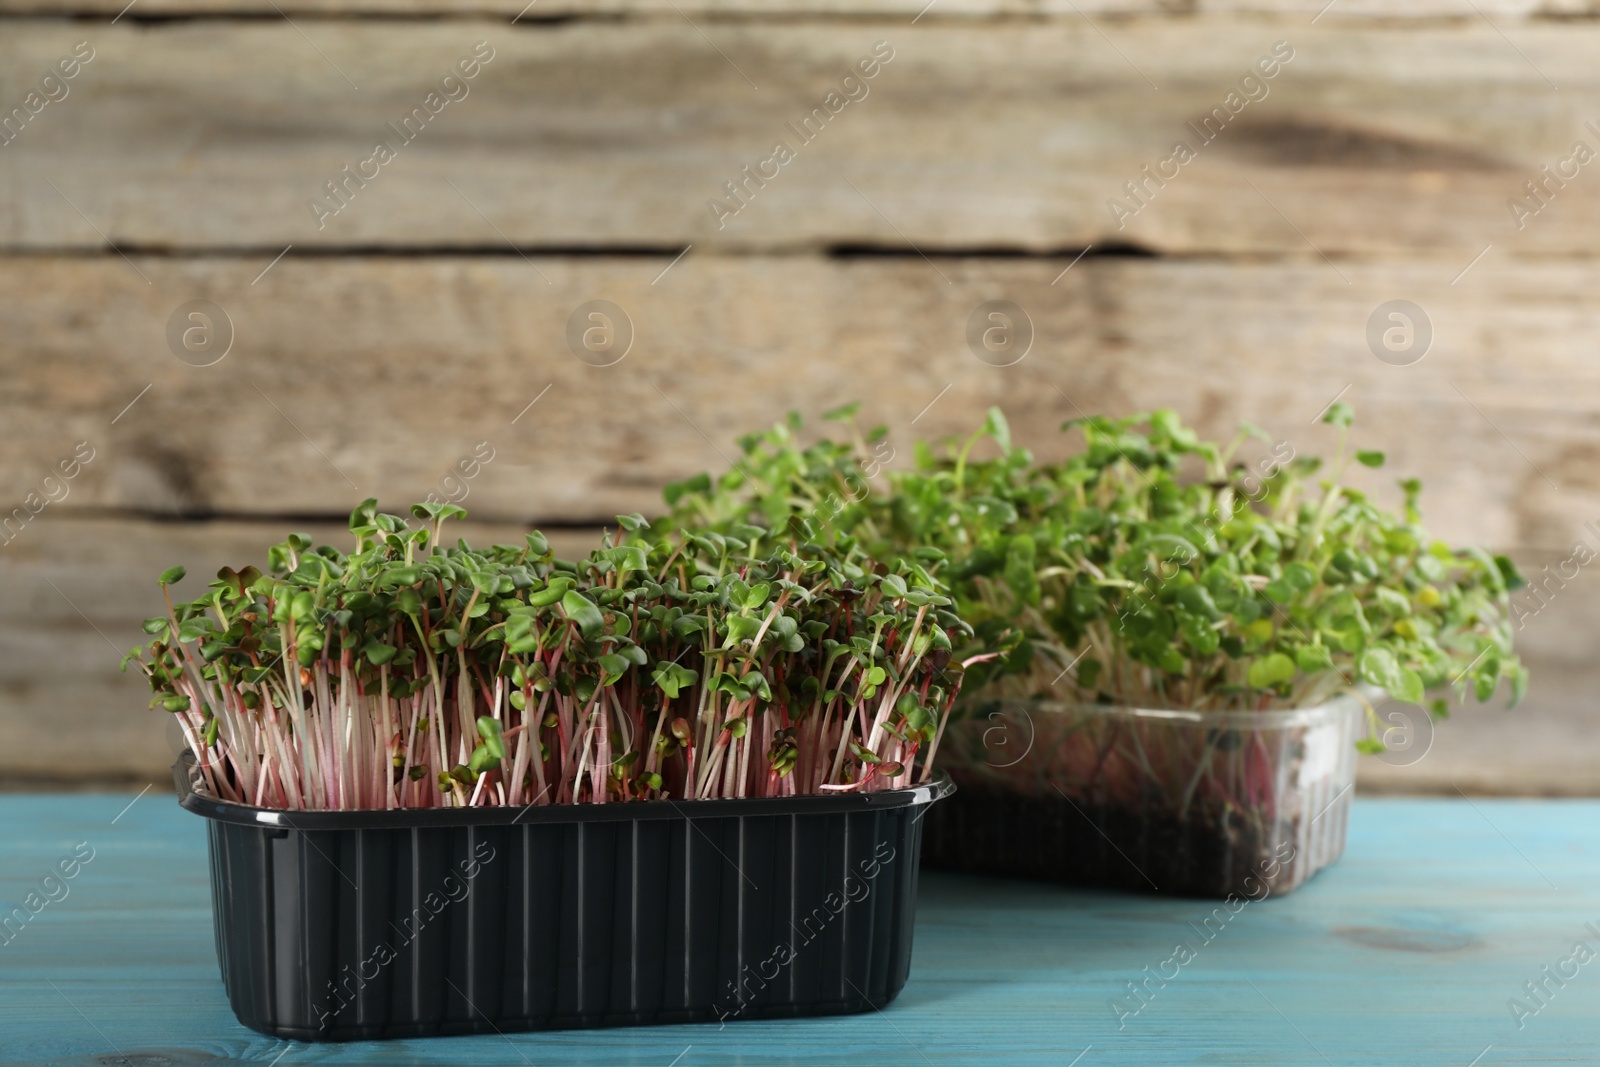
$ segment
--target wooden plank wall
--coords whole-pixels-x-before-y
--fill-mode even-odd
[[[0,781],[15,785],[161,780],[170,742],[117,660],[156,601],[151,575],[181,559],[196,573],[259,555],[288,528],[326,529],[366,494],[397,508],[426,494],[480,446],[493,450],[465,499],[485,538],[529,522],[561,527],[573,547],[614,513],[653,508],[661,482],[722,464],[736,433],[857,398],[897,442],[966,431],[999,403],[1030,447],[1058,453],[1063,418],[1168,405],[1214,435],[1248,418],[1305,453],[1330,447],[1316,416],[1338,396],[1355,403],[1363,442],[1428,483],[1425,511],[1439,534],[1509,550],[1534,571],[1561,563],[1600,516],[1600,304],[1593,295],[1600,216],[1597,1],[1088,0],[281,0],[0,0],[0,257],[0,512],[52,498],[0,551]],[[1600,784],[1600,733],[1591,714],[1600,585],[1583,570],[1530,608],[1523,637],[1535,680],[1522,710],[1462,709],[1419,762],[1363,770],[1373,789],[1593,792]],[[996,299],[1025,309],[1033,342],[1020,362],[977,358],[965,338],[975,308]],[[622,308],[632,343],[621,361],[573,354],[570,321],[592,299]],[[1432,336],[1426,355],[1374,353],[1368,319],[1392,299],[1421,307]],[[192,302],[207,301],[212,343],[184,349]],[[52,471],[78,452],[75,478],[46,483]]]

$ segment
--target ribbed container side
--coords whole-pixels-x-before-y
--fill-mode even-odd
[[[215,934],[219,964],[232,1008],[244,1025],[274,1036],[304,1040],[339,1040],[818,1015],[883,1008],[909,978],[923,814],[953,787],[943,778],[931,785],[870,795],[531,809],[525,822],[468,808],[454,825],[438,825],[449,813],[267,812],[187,794],[183,804],[208,818]]]
[[[1364,698],[1349,693],[1317,707],[1283,711],[1201,713],[1031,702],[997,703],[980,715],[949,724],[938,762],[960,787],[957,797],[929,811],[925,850],[929,866],[1079,885],[1219,898],[1289,892],[1343,853]]]

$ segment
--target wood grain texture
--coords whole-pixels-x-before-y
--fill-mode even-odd
[[[1332,23],[1363,20],[1391,23],[1418,20],[1468,20],[1481,17],[1454,0],[1409,0],[1401,6],[1384,0],[1342,0],[1330,6],[1326,0],[933,0],[741,0],[533,0],[322,0],[295,0],[275,5],[265,0],[140,0],[134,17],[200,15],[236,17],[244,15],[385,15],[390,16],[489,15],[534,22],[556,18],[637,16],[743,18],[903,17],[931,21],[1017,16],[1079,19],[1084,15],[1113,17],[1262,14]],[[1598,0],[1477,0],[1473,6],[1483,15],[1505,20],[1592,17],[1600,13]],[[118,0],[0,0],[0,14],[41,15],[117,15],[127,4]]]
[[[1386,493],[1401,472],[1426,481],[1425,512],[1441,536],[1502,546],[1566,549],[1584,521],[1600,518],[1600,368],[1591,355],[1600,320],[1586,263],[1519,261],[1493,251],[1452,285],[1467,259],[1415,258],[1389,263],[1159,261],[1117,258],[1049,259],[815,258],[688,256],[661,276],[672,257],[286,258],[252,286],[267,259],[135,259],[150,285],[118,258],[0,258],[0,294],[10,342],[1,351],[0,515],[11,514],[80,440],[97,450],[58,504],[59,512],[340,516],[367,494],[397,508],[426,495],[484,440],[494,452],[464,501],[478,519],[592,522],[658,506],[662,483],[728,464],[736,437],[799,410],[814,424],[823,410],[862,399],[865,422],[885,422],[909,461],[911,440],[969,433],[992,403],[1004,407],[1020,439],[1043,456],[1066,451],[1059,424],[1084,412],[1131,412],[1169,405],[1208,434],[1226,439],[1247,419],[1304,453],[1331,453],[1334,439],[1315,418],[1338,395],[1357,407],[1361,444],[1389,452],[1389,469],[1359,476]],[[167,350],[166,322],[180,304],[199,297],[223,305],[235,327],[234,350],[213,367],[190,367]],[[624,307],[635,331],[633,351],[609,368],[582,363],[567,347],[567,322],[579,304],[600,297]],[[1433,349],[1413,366],[1389,366],[1367,348],[1366,323],[1379,304],[1399,297],[1419,302],[1434,327]],[[982,301],[1016,302],[1034,325],[1034,347],[1013,367],[980,363],[966,344],[967,322]]]
[[[1589,21],[1498,23],[1468,18],[1395,27],[1309,20],[1220,14],[1191,20],[1050,18],[985,24],[873,18],[774,25],[739,20],[697,26],[679,17],[511,26],[503,19],[123,22],[115,26],[12,20],[0,48],[0,99],[10,109],[74,40],[90,40],[97,58],[0,153],[0,248],[211,248],[497,248],[639,247],[762,250],[854,246],[1051,251],[1121,243],[1169,253],[1368,255],[1434,250],[1465,261],[1489,242],[1512,254],[1591,255],[1600,231],[1600,178],[1582,169],[1520,230],[1507,202],[1587,137],[1600,28]],[[1199,124],[1278,39],[1296,56],[1206,147],[1186,124]],[[478,40],[495,50],[492,62],[408,143],[391,131]],[[880,40],[895,56],[808,144],[790,132]],[[1181,137],[1200,152],[1130,220],[1107,206],[1146,165],[1158,169]],[[382,136],[400,147],[332,218],[307,207],[346,166],[359,167]],[[730,218],[707,207],[746,166],[759,167],[781,140],[796,154]]]
[[[231,1017],[218,977],[211,928],[204,826],[166,796],[129,795],[0,798],[0,895],[17,904],[81,840],[96,853],[68,884],[68,895],[33,918],[1,952],[0,1001],[7,1011],[0,1060],[7,1067],[76,1067],[113,1061],[194,1065],[243,1062],[524,1064],[729,1065],[989,1064],[1057,1067],[1072,1062],[1145,1067],[1206,1062],[1278,1065],[1467,1063],[1493,1045],[1481,1063],[1568,1064],[1600,1040],[1585,969],[1518,1030],[1505,1003],[1585,940],[1600,908],[1600,861],[1590,846],[1597,802],[1357,800],[1345,857],[1293,894],[1213,914],[1214,903],[1085,891],[934,873],[923,874],[911,981],[883,1014],[777,1021],[312,1046],[282,1043],[245,1030]],[[1121,1030],[1107,1003],[1169,958],[1180,941],[1197,953]],[[1195,931],[1210,917],[1211,941]]]
[[[1331,447],[1314,417],[1337,395],[1356,404],[1363,443],[1391,457],[1365,484],[1386,492],[1392,473],[1422,475],[1429,523],[1442,536],[1512,549],[1531,571],[1562,561],[1600,513],[1600,388],[1592,262],[1600,237],[1600,170],[1587,165],[1518,229],[1506,203],[1590,132],[1600,0],[1337,0],[938,0],[512,0],[143,0],[114,26],[126,0],[0,0],[5,17],[0,35],[0,118],[80,39],[96,57],[0,154],[0,520],[51,492],[44,480],[81,440],[96,458],[0,552],[0,782],[161,778],[171,749],[116,655],[138,639],[153,573],[181,559],[197,573],[256,556],[302,517],[336,517],[369,493],[395,509],[436,490],[480,441],[496,450],[463,501],[476,517],[502,524],[595,521],[656,505],[662,482],[726,463],[737,433],[857,398],[897,443],[969,430],[997,402],[1030,448],[1059,455],[1058,422],[1085,411],[1127,412],[1167,404],[1213,436],[1248,418],[1304,453]],[[1534,685],[1523,710],[1459,710],[1415,765],[1364,764],[1363,789],[1600,792],[1590,745],[1599,603],[1587,569],[1526,621]],[[480,76],[319,230],[306,202],[413,107],[478,39],[497,49]],[[1297,55],[1224,131],[1119,230],[1106,203],[1222,100],[1255,58],[1283,38]],[[879,39],[896,51],[869,88],[719,230],[705,202],[770,150]],[[1035,346],[1017,366],[987,367],[969,352],[964,331],[979,302],[1015,300],[1033,319]],[[627,309],[637,340],[621,364],[589,367],[568,352],[567,321],[580,302],[604,298]],[[1419,302],[1437,331],[1430,354],[1415,366],[1386,366],[1367,349],[1367,317],[1392,298]],[[192,299],[215,300],[233,319],[235,346],[215,367],[185,366],[168,350],[168,318]],[[1130,245],[1171,259],[1094,255]],[[253,521],[154,522],[210,514]]]

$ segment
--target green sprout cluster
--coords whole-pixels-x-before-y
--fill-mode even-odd
[[[800,445],[798,418],[741,439],[741,459],[715,480],[705,474],[667,488],[668,514],[651,527],[659,531],[756,521],[826,543],[847,542],[888,561],[934,546],[946,554],[957,611],[974,629],[974,649],[1005,653],[969,674],[962,706],[985,706],[995,698],[1200,710],[1262,710],[1314,706],[1338,691],[1374,687],[1443,716],[1449,686],[1484,701],[1505,681],[1513,704],[1523,695],[1527,673],[1513,653],[1508,592],[1523,583],[1508,558],[1432,540],[1419,522],[1417,480],[1402,480],[1403,515],[1394,515],[1343,481],[1350,462],[1380,468],[1382,453],[1346,450],[1352,409],[1336,402],[1322,420],[1338,428],[1338,453],[1328,467],[1283,442],[1254,464],[1240,461],[1242,445],[1267,434],[1248,426],[1227,446],[1201,440],[1169,410],[1125,418],[1075,418],[1062,428],[1082,435],[1083,448],[1060,462],[1040,462],[1014,442],[997,408],[973,436],[932,446],[918,441],[913,466],[884,464],[882,428],[864,436],[855,428],[853,406],[828,415],[851,424],[849,440]]]
[[[157,706],[177,716],[207,788],[219,798],[275,808],[324,810],[757,797],[901,787],[929,779],[935,749],[964,672],[951,650],[972,640],[938,576],[942,555],[932,548],[882,565],[843,538],[826,545],[737,522],[718,530],[604,544],[582,561],[556,560],[542,534],[485,550],[440,545],[440,524],[466,512],[448,503],[414,505],[415,528],[367,500],[350,516],[355,548],[347,553],[294,534],[271,550],[268,570],[223,568],[200,598],[174,604],[166,590],[185,576],[181,566],[160,576],[168,613],[144,622],[153,642],[127,656],[148,676]],[[644,529],[642,516],[619,518],[624,535]]]

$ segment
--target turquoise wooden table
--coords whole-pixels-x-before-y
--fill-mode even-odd
[[[268,1039],[238,1025],[224,1000],[213,950],[203,824],[163,796],[0,796],[0,901],[39,909],[0,932],[0,1066],[308,1064],[710,1065],[1016,1065],[1315,1064],[1476,1065],[1600,1063],[1600,802],[1360,799],[1345,858],[1294,894],[1247,904],[1223,924],[1202,901],[1114,895],[971,877],[924,874],[911,979],[901,997],[883,1013],[815,1020],[566,1032],[315,1046]],[[1198,949],[1186,964],[1169,963],[1180,940]],[[1142,1000],[1128,990],[1151,975]]]

